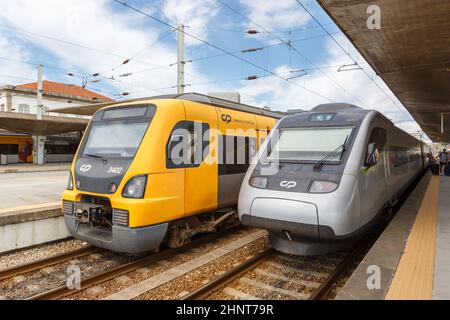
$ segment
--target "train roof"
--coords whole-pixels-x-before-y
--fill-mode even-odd
[[[310,110],[312,112],[331,112],[348,111],[365,110],[355,105],[344,103],[329,103],[327,104],[321,104],[317,106]]]
[[[101,108],[118,105],[122,105],[127,103],[152,100],[165,99],[173,99],[191,101],[218,107],[240,111],[280,119],[286,114],[282,112],[272,111],[248,105],[214,97],[197,93],[185,93],[183,94],[172,94],[155,96],[135,99],[104,103],[100,103],[82,106],[53,109],[52,112],[72,114],[92,116],[92,115]]]
[[[330,103],[328,104],[322,104],[317,106],[309,111],[308,111],[286,116],[280,125],[280,128],[285,128],[296,127],[300,125],[303,127],[328,126],[337,126],[345,124],[348,125],[356,125],[361,123],[368,113],[377,111],[363,109],[352,104],[340,103]],[[379,114],[383,117],[381,113]]]

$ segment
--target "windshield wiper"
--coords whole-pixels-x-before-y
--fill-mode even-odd
[[[348,137],[348,134],[343,144],[338,146],[337,148],[328,154],[319,161],[318,162],[314,164],[313,169],[315,169],[316,170],[321,168],[324,164],[326,160],[327,160],[338,153],[338,152],[342,150],[342,154],[346,149],[345,148],[349,135]]]
[[[84,153],[83,155],[86,156],[94,158],[104,159],[102,158],[105,158],[99,155],[95,154]]]

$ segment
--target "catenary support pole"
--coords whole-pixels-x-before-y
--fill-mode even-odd
[[[184,81],[184,69],[185,63],[184,50],[185,52],[184,43],[184,25],[180,24],[177,31],[178,39],[178,58],[177,63],[178,67],[177,80],[177,93],[180,94],[184,93],[185,84]]]

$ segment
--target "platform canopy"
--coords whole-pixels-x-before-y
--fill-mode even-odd
[[[12,131],[33,135],[42,135],[42,136],[59,134],[79,131],[83,131],[87,127],[89,120],[78,118],[68,118],[52,116],[43,116],[43,120],[37,120],[36,115],[11,112],[0,112],[0,128]]]
[[[319,3],[341,29],[373,68],[408,110],[421,127],[433,141],[450,142],[450,0],[444,0],[331,0],[318,0]],[[369,5],[377,5],[381,10],[381,29],[370,30],[367,26],[367,21],[371,14],[367,12]],[[441,116],[443,120],[443,133],[441,133]]]

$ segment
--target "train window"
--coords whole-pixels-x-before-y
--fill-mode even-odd
[[[119,118],[138,117],[143,116],[145,115],[147,111],[147,107],[145,106],[141,106],[137,107],[115,108],[108,110],[106,110],[103,115],[102,119],[115,119]]]
[[[0,154],[4,154],[9,155],[18,154],[19,146],[18,144],[0,144]]]
[[[390,155],[391,163],[393,164],[394,168],[402,166],[406,164],[410,161],[409,155],[409,151],[408,149],[403,147],[391,146],[390,149]]]
[[[367,166],[376,164],[379,160],[380,154],[384,147],[386,143],[387,139],[387,133],[385,129],[378,127],[374,127],[371,132],[368,143],[367,147],[365,160],[364,165]]]
[[[166,146],[166,168],[183,168],[198,167],[203,161],[205,157],[209,152],[209,142],[210,138],[209,133],[209,125],[206,123],[187,121],[180,121],[175,126],[172,131]]]

